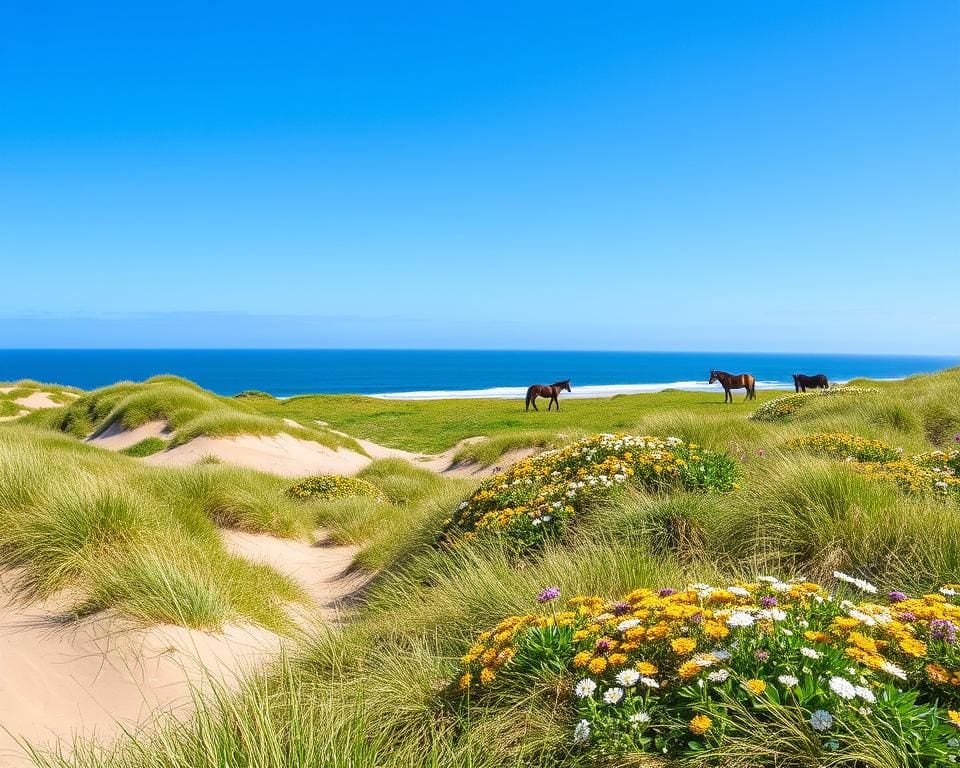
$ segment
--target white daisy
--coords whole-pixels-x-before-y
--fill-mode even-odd
[[[799,679],[795,676],[786,674],[778,676],[778,682],[783,685],[789,687],[795,686],[799,683]]]
[[[586,678],[579,681],[574,688],[574,695],[582,699],[592,697],[597,688],[596,682],[589,678]]]
[[[590,735],[590,723],[585,719],[581,719],[577,724],[574,730],[573,737],[573,744],[584,744],[588,742]]]
[[[616,675],[615,680],[619,686],[630,687],[636,684],[640,678],[640,673],[634,669],[624,669]]]
[[[829,681],[829,686],[832,691],[840,697],[846,700],[851,700],[857,697],[857,689],[851,682],[840,676],[832,676]]]
[[[619,687],[614,687],[606,690],[603,695],[603,701],[607,704],[612,705],[617,703],[623,699],[624,695],[623,689]]]

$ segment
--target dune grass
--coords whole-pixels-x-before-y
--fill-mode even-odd
[[[285,483],[277,478],[233,467],[205,466],[173,470],[147,467],[131,458],[86,446],[67,436],[20,425],[6,425],[0,432],[0,566],[14,569],[13,587],[25,599],[44,598],[66,591],[70,600],[69,612],[81,614],[110,607],[148,623],[171,621],[195,628],[215,629],[230,621],[254,621],[276,629],[288,627],[282,604],[305,598],[297,586],[275,572],[228,554],[215,525],[289,536],[304,536],[314,527],[312,516],[284,495]]]
[[[742,468],[741,488],[731,493],[654,493],[623,489],[585,510],[577,525],[523,560],[496,536],[449,549],[438,545],[444,521],[477,484],[437,476],[399,460],[376,461],[359,475],[385,492],[387,503],[353,499],[298,503],[300,513],[322,523],[339,540],[361,545],[359,565],[378,570],[351,622],[340,631],[311,637],[298,654],[251,678],[236,696],[219,689],[190,720],[172,720],[150,734],[127,738],[110,748],[86,745],[72,758],[37,756],[38,764],[65,766],[251,766],[270,768],[296,764],[346,766],[649,766],[665,768],[750,767],[920,768],[927,765],[894,733],[863,731],[836,753],[811,731],[802,708],[738,713],[750,730],[672,763],[645,752],[601,758],[572,747],[571,672],[543,670],[529,676],[529,685],[452,706],[448,687],[477,633],[507,616],[527,613],[541,588],[556,584],[564,597],[580,594],[614,597],[639,587],[681,586],[694,580],[723,585],[762,574],[830,580],[834,568],[874,581],[880,590],[895,588],[920,593],[960,579],[960,507],[956,499],[908,493],[834,460],[797,453],[787,443],[801,435],[839,430],[916,452],[953,444],[960,401],[960,369],[894,383],[878,383],[881,393],[870,399],[825,398],[780,423],[748,421],[753,404],[709,404],[704,395],[681,393],[565,403],[556,431],[593,430],[676,436],[736,457]],[[346,431],[414,450],[438,450],[472,434],[489,434],[502,447],[551,438],[554,427],[531,429],[513,403],[423,403],[400,404],[339,398],[304,398],[288,412],[280,401],[266,408],[273,417],[321,418]],[[191,478],[190,490],[175,495],[197,497],[186,519],[207,522],[217,505],[201,486],[211,479]],[[101,527],[107,540],[137,516],[135,507],[120,514],[104,501]],[[33,484],[11,482],[7,494],[30,501]],[[201,591],[192,590],[196,613],[214,609]],[[243,504],[228,502],[236,521]]]
[[[316,426],[293,426],[276,417],[257,412],[246,399],[220,397],[186,380],[171,376],[157,376],[142,383],[124,382],[90,392],[78,398],[48,422],[50,426],[80,438],[101,433],[115,423],[129,430],[151,421],[163,421],[168,423],[173,433],[170,445],[175,446],[200,436],[219,437],[242,435],[272,436],[284,432],[300,439],[313,441],[334,449],[345,448],[363,452],[355,441]]]
[[[142,457],[149,456],[164,450],[168,447],[168,441],[161,438],[153,437],[149,437],[136,443],[120,451],[125,455],[135,457]]]

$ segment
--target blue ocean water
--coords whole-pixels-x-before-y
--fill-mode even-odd
[[[755,374],[759,387],[792,387],[792,373],[825,373],[832,382],[861,377],[888,379],[960,365],[960,356],[942,357],[659,352],[464,351],[447,350],[0,350],[0,382],[28,378],[90,389],[124,380],[141,380],[157,374],[177,374],[221,394],[230,396],[246,389],[259,389],[281,397],[309,393],[404,394],[408,397],[469,396],[518,396],[530,383],[547,383],[570,378],[576,395],[658,390],[664,388],[705,389],[710,368]]]

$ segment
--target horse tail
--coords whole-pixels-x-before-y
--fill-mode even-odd
[[[525,408],[529,409],[530,404],[531,400],[532,388],[528,388],[526,395]]]

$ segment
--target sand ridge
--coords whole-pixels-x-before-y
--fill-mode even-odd
[[[15,572],[0,573],[0,725],[0,766],[25,766],[31,764],[16,741],[17,736],[39,746],[62,740],[66,747],[75,736],[108,739],[127,729],[141,728],[163,713],[190,714],[192,689],[203,690],[204,682],[212,678],[232,687],[245,674],[275,658],[285,644],[293,642],[263,628],[248,624],[226,625],[222,632],[213,633],[167,625],[144,628],[117,614],[106,612],[75,621],[64,620],[63,607],[54,600],[24,605],[18,600],[11,585]],[[367,575],[348,572],[357,550],[353,547],[283,540],[264,535],[222,531],[227,549],[254,561],[267,563],[298,582],[315,602],[316,610],[299,609],[292,612],[305,626],[320,619],[333,623],[340,616],[340,603],[366,583]]]
[[[85,440],[88,444],[111,450],[119,451],[130,447],[148,438],[158,438],[168,440],[172,437],[172,431],[168,423],[162,420],[153,420],[132,429],[126,429],[118,422],[111,423],[106,430],[89,437]]]

